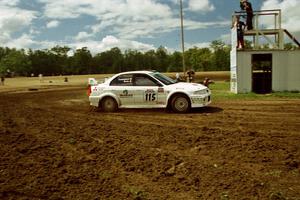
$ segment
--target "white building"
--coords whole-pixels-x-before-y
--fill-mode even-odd
[[[291,35],[287,30],[281,28],[281,10],[270,10],[266,11],[254,11],[254,30],[249,31],[245,31],[245,37],[253,37],[253,48],[249,49],[243,49],[239,50],[236,48],[237,44],[236,27],[232,28],[232,39],[231,62],[231,92],[236,93],[246,93],[250,92],[261,93],[269,93],[273,91],[300,91],[300,47],[296,50],[284,50],[284,34],[288,35],[298,46],[300,46],[299,42],[294,38]],[[272,28],[262,29],[258,23],[261,15],[264,17],[270,15],[274,20],[274,24]],[[262,49],[260,43],[263,39],[269,43],[270,49]],[[245,13],[237,12],[233,15],[242,15]]]

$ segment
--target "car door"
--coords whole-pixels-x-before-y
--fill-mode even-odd
[[[133,82],[133,74],[123,74],[119,76],[118,76],[113,80],[111,81],[110,85],[109,90],[113,93],[119,98],[121,107],[122,106],[127,106],[134,105],[135,101],[134,103],[135,96]]]
[[[135,88],[135,104],[140,106],[141,107],[158,107],[163,104],[162,99],[164,93],[163,92],[163,86],[157,81],[148,75],[146,74],[135,74],[134,77],[134,84],[133,84]]]

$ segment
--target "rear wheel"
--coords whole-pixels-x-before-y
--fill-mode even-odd
[[[184,95],[179,94],[177,95],[176,95],[172,98],[171,105],[173,111],[179,113],[185,113],[189,111],[190,107],[190,103],[188,98]]]
[[[118,106],[116,100],[111,97],[105,97],[101,102],[101,109],[105,112],[113,112],[117,110]]]

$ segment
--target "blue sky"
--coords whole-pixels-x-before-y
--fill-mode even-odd
[[[50,48],[56,45],[65,45],[74,49],[83,47],[87,47],[94,53],[105,51],[113,47],[117,46],[123,50],[128,49],[133,49],[145,51],[163,46],[171,51],[180,50],[180,29],[179,0],[82,0],[78,1],[74,0],[0,0],[0,46],[4,46],[29,49],[27,48],[39,49]],[[239,0],[183,0],[185,43],[186,49],[194,46],[201,47],[207,47],[212,40],[220,39],[229,44],[230,38],[231,15],[235,10],[239,11]],[[282,9],[283,15],[283,27],[299,38],[300,34],[300,0],[252,0],[253,10],[270,9]]]

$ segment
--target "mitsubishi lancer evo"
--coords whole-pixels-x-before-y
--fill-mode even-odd
[[[88,92],[90,104],[92,106],[97,107],[106,112],[113,112],[120,108],[167,108],[179,113],[186,113],[192,108],[204,107],[211,103],[211,92],[209,88],[201,84],[182,82],[178,82],[161,73],[153,71],[132,71],[130,72],[125,72],[117,74],[106,80],[102,83],[98,83],[94,78],[89,78],[89,88]]]

